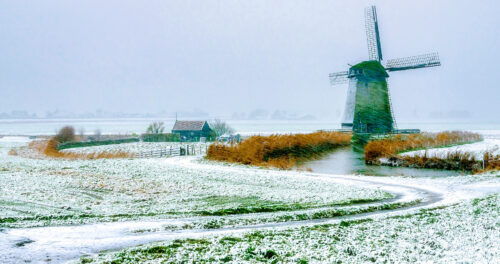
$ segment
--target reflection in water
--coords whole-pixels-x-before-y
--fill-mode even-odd
[[[339,174],[356,174],[376,176],[399,176],[422,177],[432,177],[455,176],[465,173],[464,172],[443,170],[427,169],[404,168],[383,166],[366,165],[364,162],[364,154],[352,150],[350,146],[349,147],[341,148],[333,152],[318,160],[307,162],[299,167],[304,168],[309,168],[318,173]]]

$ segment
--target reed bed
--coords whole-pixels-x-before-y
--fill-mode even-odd
[[[482,159],[477,159],[475,153],[463,151],[454,151],[446,153],[444,156],[429,156],[426,150],[419,154],[405,156],[397,155],[402,152],[439,147],[443,147],[476,142],[483,139],[479,134],[469,132],[449,131],[451,132],[432,133],[428,133],[403,136],[399,135],[391,138],[369,142],[365,147],[365,162],[371,164],[423,168],[472,171],[476,173],[494,170],[500,170],[500,155],[495,155],[491,152],[485,152]]]
[[[369,164],[378,164],[380,158],[389,158],[394,157],[401,152],[424,149],[439,147],[443,147],[475,142],[482,140],[481,134],[459,131],[445,131],[447,132],[433,133],[428,133],[405,135],[397,135],[393,137],[381,140],[370,141],[364,148],[365,156],[365,162]]]
[[[393,157],[389,159],[389,164],[397,166],[424,168],[471,171],[475,173],[486,172],[484,171],[500,170],[500,155],[494,155],[490,152],[485,152],[483,155],[483,159],[476,159],[475,153],[460,151],[455,151],[446,153],[446,155],[438,157],[434,156],[428,156],[426,152],[420,154],[416,154],[412,156],[405,156]]]
[[[231,162],[257,166],[274,167],[284,169],[292,169],[298,162],[316,158],[320,156],[326,152],[342,146],[346,146],[350,144],[351,134],[336,132],[319,131],[307,134],[273,135],[269,136],[253,136],[235,145],[227,145],[218,143],[210,145],[207,152],[207,158],[213,160]]]
[[[395,162],[400,166],[410,167],[425,168],[439,169],[452,170],[462,170],[471,171],[480,169],[480,161],[476,160],[474,154],[467,152],[456,151],[452,152],[449,152],[445,155],[441,157],[432,156],[428,156],[427,151],[422,154],[418,154],[411,156],[400,156],[396,158]]]
[[[494,171],[492,170],[500,171],[500,155],[494,155],[490,152],[487,152],[483,154],[483,171]]]
[[[30,143],[29,147],[36,150],[40,153],[48,157],[72,160],[84,159],[88,160],[93,159],[108,159],[127,158],[131,158],[135,155],[133,153],[119,151],[115,152],[109,152],[105,151],[93,153],[83,153],[61,152],[57,149],[59,144],[57,140],[53,138],[46,141],[34,141]]]

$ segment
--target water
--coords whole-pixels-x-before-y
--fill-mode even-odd
[[[309,168],[318,173],[324,173],[338,175],[355,174],[359,175],[380,176],[398,176],[421,177],[441,177],[462,175],[465,172],[441,170],[427,169],[405,168],[382,166],[366,165],[364,162],[364,154],[358,152],[352,151],[351,147],[343,147],[327,155],[323,159],[307,162],[301,166],[304,168]]]

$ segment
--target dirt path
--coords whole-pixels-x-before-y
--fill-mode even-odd
[[[245,232],[261,229],[273,229],[286,228],[323,223],[333,223],[348,219],[384,217],[401,214],[407,214],[422,208],[455,203],[462,199],[467,199],[483,196],[489,193],[500,192],[500,181],[494,180],[475,183],[449,182],[442,180],[387,177],[352,176],[291,172],[290,177],[303,177],[323,181],[334,182],[368,188],[376,188],[394,194],[396,198],[390,202],[409,202],[419,200],[418,204],[408,207],[340,217],[302,221],[271,223],[230,228],[166,231],[136,232],[140,230],[164,230],[164,225],[181,225],[202,219],[204,217],[195,217],[182,219],[145,221],[114,222],[72,226],[62,226],[31,228],[9,229],[0,231],[0,263],[21,263],[29,260],[33,263],[45,262],[56,263],[61,263],[87,255],[95,254],[104,250],[116,250],[157,241],[163,241],[182,238],[196,238],[208,235],[215,235]],[[191,158],[172,158],[165,162],[174,162],[180,166],[195,167],[200,170],[213,165],[198,163]],[[222,170],[255,170],[257,169],[226,166],[217,166]],[[248,215],[238,215],[233,218],[248,217]]]

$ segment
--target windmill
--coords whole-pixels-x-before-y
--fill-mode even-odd
[[[369,60],[360,63],[350,67],[348,71],[337,72],[329,74],[331,86],[348,83],[347,98],[345,108],[342,119],[342,129],[351,129],[355,133],[391,133],[395,131],[396,127],[395,121],[388,88],[387,79],[389,76],[387,72],[391,72],[439,66],[441,66],[438,53],[433,53],[396,59],[387,60],[385,67],[381,63],[383,59],[379,33],[377,15],[375,6],[365,7],[365,26],[367,41]]]

